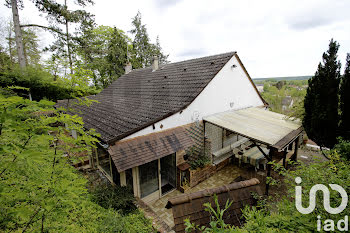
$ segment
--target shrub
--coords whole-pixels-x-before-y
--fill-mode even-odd
[[[129,187],[113,186],[115,185],[107,184],[101,184],[96,187],[92,192],[92,199],[93,201],[101,206],[106,209],[110,209],[111,208],[115,210],[120,210],[122,214],[125,214],[133,212],[136,208],[135,203],[134,205],[135,199]]]

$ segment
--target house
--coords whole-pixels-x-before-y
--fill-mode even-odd
[[[291,108],[292,108],[292,107],[294,103],[294,101],[292,97],[291,96],[287,96],[283,98],[282,101],[282,110],[285,111]]]
[[[264,92],[264,84],[256,84],[257,89],[260,93],[263,92]]]
[[[249,147],[245,143],[254,137],[250,132],[239,131],[245,127],[236,129],[234,125],[227,126],[221,121],[215,121],[222,116],[216,116],[216,114],[238,111],[251,108],[256,109],[245,116],[253,122],[259,114],[272,119],[277,118],[271,123],[262,120],[256,127],[266,124],[278,123],[272,130],[284,128],[281,134],[275,132],[266,136],[266,128],[256,132],[265,133],[267,140],[263,137],[256,141],[267,146],[273,146],[278,142],[287,140],[283,137],[289,134],[287,143],[297,138],[300,133],[299,126],[289,123],[283,128],[284,120],[279,116],[271,115],[265,116],[264,109],[267,104],[260,95],[237,53],[230,52],[222,54],[167,64],[159,65],[156,57],[151,67],[133,70],[129,63],[126,68],[126,73],[97,95],[88,97],[98,101],[90,106],[75,106],[76,112],[83,118],[86,128],[94,128],[100,135],[100,143],[91,161],[102,171],[109,180],[117,185],[130,186],[135,196],[139,197],[147,203],[156,200],[172,190],[178,188],[187,181],[189,166],[187,162],[196,160],[201,156],[208,156],[214,168],[227,160],[234,142],[236,146]],[[284,143],[275,148],[283,150],[288,144]],[[199,183],[204,176],[200,176],[197,180],[193,178],[191,182]],[[237,112],[237,119],[242,120],[239,114],[247,114],[243,112]],[[62,104],[66,101],[59,101],[58,105]],[[242,124],[247,124],[243,118]],[[211,173],[216,170],[210,168]]]

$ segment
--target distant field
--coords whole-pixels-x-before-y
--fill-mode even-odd
[[[289,80],[307,80],[311,78],[313,76],[289,76],[287,77],[280,77],[264,78],[254,78],[253,80],[254,82],[259,81],[274,80],[274,81]]]

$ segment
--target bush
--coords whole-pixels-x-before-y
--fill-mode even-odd
[[[207,156],[201,155],[195,160],[189,161],[188,163],[190,164],[191,170],[196,170],[198,168],[202,168],[206,166],[206,165],[210,163],[210,160]]]
[[[20,70],[19,67],[12,67],[12,69],[5,72],[0,72],[0,87],[5,88],[11,86],[18,86],[22,87],[29,88],[33,99],[38,101],[44,98],[46,98],[53,101],[57,101],[59,99],[65,99],[72,98],[72,91],[69,84],[65,79],[59,78],[56,82],[51,74],[40,67],[32,67],[28,66],[25,70]],[[95,88],[89,87],[85,95],[97,94],[98,92]]]
[[[145,233],[156,232],[153,227],[152,224],[151,220],[147,219],[142,212],[137,210],[130,214],[123,216],[119,215],[119,214],[109,210],[105,217],[102,221],[97,230],[99,232],[114,232],[141,233]]]
[[[101,206],[106,209],[110,209],[111,208],[115,210],[120,210],[122,214],[127,214],[132,212],[137,209],[134,203],[135,199],[129,187],[113,186],[115,185],[105,184],[101,184],[96,187],[92,192],[92,199],[93,201]]]
[[[348,160],[350,160],[350,141],[346,141],[341,138],[338,138],[339,143],[334,146],[336,147],[334,147],[336,151],[338,151],[340,155],[344,158]]]

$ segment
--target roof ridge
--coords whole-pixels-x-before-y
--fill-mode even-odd
[[[163,67],[167,65],[174,64],[182,63],[187,62],[194,61],[202,59],[207,59],[211,57],[217,57],[232,54],[232,56],[238,52],[236,51],[230,51],[232,52],[227,52],[219,54],[209,55],[197,58],[193,58],[186,60],[179,61],[167,63],[165,64],[160,64],[159,66],[159,70]],[[134,71],[138,71],[147,69],[151,69],[151,66],[140,68],[131,70]],[[123,76],[126,74],[122,75]]]

